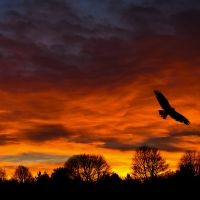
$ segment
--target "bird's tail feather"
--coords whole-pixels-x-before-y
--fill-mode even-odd
[[[163,119],[166,119],[168,114],[163,110],[159,110],[159,113]]]

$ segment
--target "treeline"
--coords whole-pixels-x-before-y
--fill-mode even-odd
[[[55,168],[51,174],[38,172],[36,177],[34,177],[28,167],[20,165],[15,169],[11,179],[7,179],[6,172],[4,169],[0,168],[0,185],[1,195],[6,195],[7,199],[19,198],[22,199],[46,199],[50,198],[61,199],[76,199],[80,198],[94,199],[121,198],[125,199],[131,197],[132,199],[137,198],[144,199],[148,198],[161,199],[170,198],[175,195],[179,198],[192,198],[192,196],[199,196],[200,180],[200,153],[194,150],[186,151],[182,156],[177,164],[177,170],[174,172],[169,170],[169,165],[163,157],[157,148],[145,145],[139,147],[135,150],[130,168],[131,168],[131,173],[124,178],[120,178],[118,174],[112,172],[110,166],[102,155],[85,154],[75,155],[67,160],[62,167]]]

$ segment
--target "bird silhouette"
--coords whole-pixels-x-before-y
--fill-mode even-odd
[[[172,118],[175,119],[175,120],[185,124],[188,125],[190,124],[189,120],[186,118],[181,114],[175,111],[175,108],[172,108],[167,99],[160,91],[156,90],[154,90],[154,94],[155,94],[158,101],[160,105],[163,109],[158,111],[162,118],[165,119],[166,119],[168,115]]]

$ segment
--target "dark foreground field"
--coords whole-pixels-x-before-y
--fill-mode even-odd
[[[122,180],[119,176],[115,174],[116,175],[108,177],[105,180],[95,184],[93,183],[87,183],[79,181],[59,180],[55,180],[49,179],[36,181],[31,183],[30,182],[22,183],[17,183],[16,181],[8,180],[1,182],[0,187],[1,194],[4,199],[187,199],[192,199],[195,197],[197,200],[199,196],[200,186],[200,177],[177,177],[173,176],[165,178],[158,178],[150,182],[146,182],[142,183],[136,180],[130,179],[132,178]]]

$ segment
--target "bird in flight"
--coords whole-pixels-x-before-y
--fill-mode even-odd
[[[175,120],[185,124],[188,125],[190,124],[189,120],[179,113],[175,111],[175,108],[172,108],[169,103],[167,99],[160,91],[156,90],[154,90],[154,94],[155,94],[158,101],[160,105],[163,109],[158,111],[162,118],[165,119],[166,119],[168,115],[172,118],[175,119]]]

